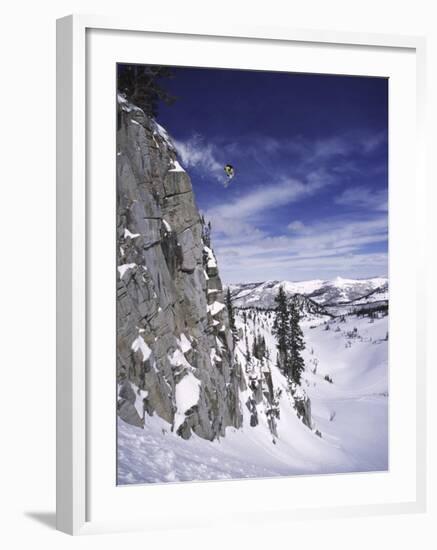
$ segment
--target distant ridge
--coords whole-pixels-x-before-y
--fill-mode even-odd
[[[235,284],[229,286],[233,304],[237,307],[258,307],[266,309],[274,307],[274,298],[281,285],[284,289],[288,295],[299,294],[307,297],[321,306],[336,306],[345,304],[361,302],[363,304],[376,301],[388,301],[388,277],[374,277],[366,279],[352,279],[337,277],[332,280],[323,280],[319,279],[306,281],[267,281],[259,283]]]

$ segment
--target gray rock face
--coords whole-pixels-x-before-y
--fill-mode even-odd
[[[118,404],[117,408],[118,414],[124,421],[136,426],[141,427],[143,426],[143,420],[138,414],[137,410],[135,406],[136,396],[131,384],[126,380],[124,380],[120,387],[119,392],[119,397]]]
[[[307,427],[311,429],[312,428],[311,409],[311,401],[307,396],[303,397],[299,397],[295,396],[294,398],[295,402],[295,408],[297,412],[298,416]]]
[[[118,412],[125,421],[139,426],[143,422],[134,406],[136,392],[142,390],[148,398],[144,400],[146,414],[157,414],[171,424],[181,437],[189,438],[192,432],[210,440],[224,434],[226,426],[241,427],[242,416],[239,406],[239,389],[242,377],[239,365],[235,362],[233,345],[226,308],[223,303],[222,287],[213,251],[204,247],[202,223],[195,203],[190,178],[179,166],[171,140],[163,129],[139,109],[119,97],[117,143],[117,375],[120,390]]]

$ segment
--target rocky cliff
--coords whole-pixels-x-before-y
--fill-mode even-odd
[[[142,111],[119,96],[117,119],[117,353],[118,415],[129,424],[143,426],[145,414],[155,414],[172,424],[172,429],[183,438],[189,438],[192,432],[209,440],[224,434],[226,426],[241,427],[242,420],[238,392],[245,387],[241,370],[234,357],[234,349],[215,255],[209,244],[195,201],[190,178],[178,162],[176,152],[166,131]]]

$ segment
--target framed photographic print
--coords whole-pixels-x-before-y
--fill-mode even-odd
[[[424,270],[421,217],[424,188],[422,148],[424,42],[418,38],[261,29],[182,29],[75,15],[58,21],[58,444],[58,529],[74,534],[101,531],[245,521],[422,510],[425,502],[425,369],[420,287],[416,285]]]

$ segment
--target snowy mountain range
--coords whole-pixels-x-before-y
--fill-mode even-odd
[[[333,315],[351,312],[369,304],[383,303],[387,304],[388,298],[388,279],[384,277],[377,277],[366,279],[347,279],[339,277],[332,280],[314,280],[294,282],[288,281],[269,281],[258,283],[234,284],[229,285],[233,304],[236,308],[244,308],[251,307],[265,309],[272,309],[276,306],[274,299],[281,285],[288,296],[298,294],[306,297],[314,304],[321,306],[318,311]]]

